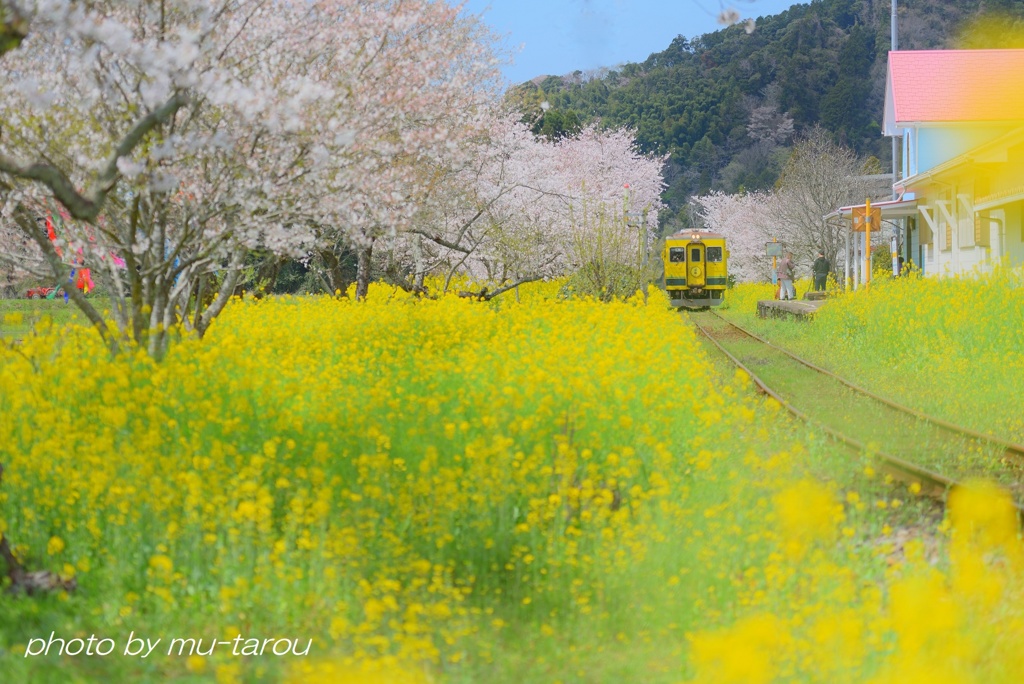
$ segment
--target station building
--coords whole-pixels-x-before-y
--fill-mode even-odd
[[[1024,263],[1024,50],[1017,49],[893,51],[889,53],[884,113],[883,134],[900,139],[899,173],[894,175],[894,200],[877,203],[883,223],[895,228],[903,258],[922,268],[926,275],[949,275],[991,270],[999,262],[1015,267]],[[842,207],[832,215],[849,218],[857,207]]]

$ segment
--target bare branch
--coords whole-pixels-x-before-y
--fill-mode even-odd
[[[437,235],[432,234],[420,229],[410,229],[410,233],[420,235],[430,240],[443,247],[469,255],[472,251],[456,243],[447,240]],[[480,213],[476,216],[482,215],[482,209]]]

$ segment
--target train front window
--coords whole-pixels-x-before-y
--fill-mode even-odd
[[[701,252],[699,248],[692,248],[691,251],[691,263],[699,263],[701,260]]]
[[[721,247],[706,247],[706,258],[708,262],[712,262],[719,263],[722,261],[722,256],[723,252]]]
[[[686,251],[685,248],[670,248],[669,253],[670,258],[670,262],[685,262]]]

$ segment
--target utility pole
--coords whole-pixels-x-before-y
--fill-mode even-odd
[[[898,32],[897,9],[897,0],[891,0],[891,51],[898,51]],[[898,181],[897,170],[897,162],[899,147],[897,140],[897,135],[892,135],[892,180],[893,184],[892,199],[897,199],[895,186]]]
[[[910,247],[909,234],[902,229],[909,225],[906,218],[900,218],[894,225],[894,234],[891,249],[893,253],[894,275],[898,275],[897,256],[900,238],[904,237],[908,251]],[[892,140],[892,180],[893,184],[892,195],[893,200],[898,199],[896,185],[899,180],[897,172],[897,158],[902,146],[897,143],[903,141],[894,134]],[[898,33],[897,0],[891,0],[891,51],[898,51]]]

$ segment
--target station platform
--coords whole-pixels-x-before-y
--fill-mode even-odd
[[[813,299],[797,300],[760,300],[757,304],[758,317],[763,318],[787,318],[804,319],[815,313],[826,302],[826,298],[817,296]],[[813,293],[817,295],[824,293]]]

